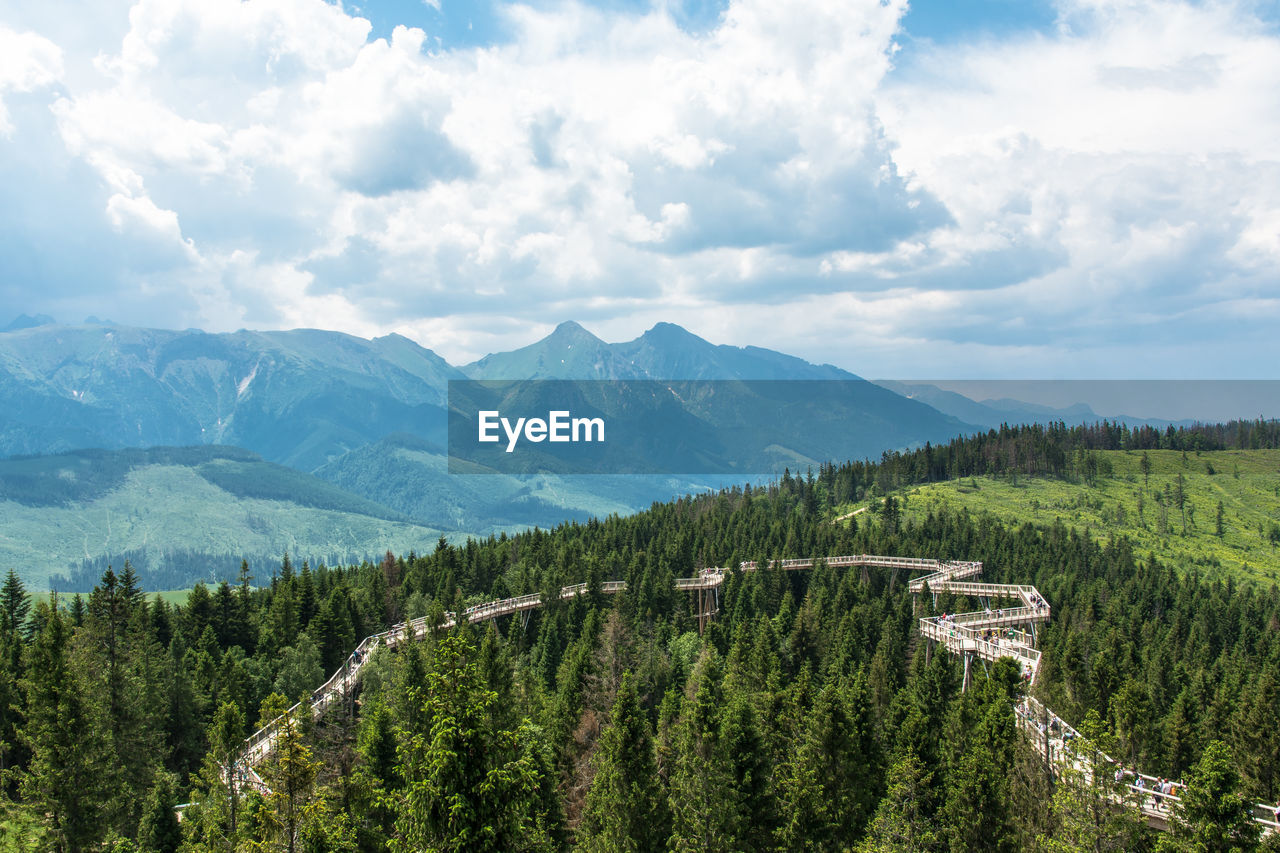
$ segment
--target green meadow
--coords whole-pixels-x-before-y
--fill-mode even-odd
[[[1280,450],[1191,452],[1147,451],[1145,471],[1142,451],[1096,451],[1097,471],[1089,477],[1072,480],[1012,476],[968,478],[913,487],[898,496],[904,501],[904,519],[917,518],[945,507],[988,515],[1008,525],[1051,525],[1056,521],[1101,540],[1127,535],[1140,555],[1150,554],[1180,570],[1197,570],[1202,577],[1247,578],[1267,584],[1276,582],[1280,566]],[[857,507],[847,505],[836,513],[842,515]]]

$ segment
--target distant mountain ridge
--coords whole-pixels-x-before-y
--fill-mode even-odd
[[[987,428],[997,428],[1002,424],[1045,423],[1062,421],[1068,424],[1093,423],[1106,419],[1114,422],[1159,427],[1191,425],[1195,420],[1175,420],[1119,414],[1100,415],[1089,405],[1082,403],[1061,407],[1048,406],[1005,397],[976,400],[957,392],[926,383],[907,383],[895,380],[873,380],[874,384],[911,399],[923,402],[940,411],[966,422]]]
[[[198,543],[200,553],[213,553],[219,540],[259,556],[306,543],[320,553],[376,553],[415,534],[458,537],[635,511],[661,499],[741,480],[722,476],[451,476],[446,466],[448,381],[465,379],[840,380],[852,389],[805,427],[753,437],[768,442],[767,454],[797,469],[953,437],[969,428],[960,421],[840,370],[758,347],[717,346],[673,324],[662,322],[630,342],[606,343],[571,321],[536,343],[456,368],[434,352],[396,334],[368,340],[341,333],[316,330],[214,333],[133,328],[111,324],[37,325],[29,318],[0,338],[0,480],[0,523],[13,540],[0,557],[48,575],[66,569],[69,554],[89,565],[127,553],[148,553],[158,572],[170,571],[159,556]],[[696,418],[703,433],[737,428],[740,413],[769,403],[733,387],[696,412],[689,402],[680,417]],[[48,549],[52,563],[39,556],[41,541],[66,535],[74,539]],[[183,503],[181,517],[147,502]],[[290,534],[295,522],[307,535]]]
[[[215,334],[90,325],[70,327],[44,325],[0,335],[0,455],[53,453],[76,449],[218,444],[246,447],[270,460],[308,471],[396,430],[416,431],[442,441],[438,420],[445,404],[446,382],[464,376],[434,353],[396,334],[369,341],[340,333],[309,330]]]
[[[543,340],[511,352],[491,354],[460,369],[472,379],[645,379],[668,380],[733,379],[860,379],[856,375],[829,365],[815,365],[797,357],[753,346],[715,345],[674,324],[661,322],[632,341],[612,344],[604,342],[573,321],[565,321]]]
[[[39,314],[31,316],[24,313],[19,315],[5,327],[0,329],[0,333],[15,331],[28,328],[38,327],[44,325],[51,325],[55,323],[53,318],[44,314]]]
[[[762,348],[714,345],[676,325],[662,322],[632,341],[608,344],[574,322],[563,323],[543,340],[510,352],[493,354],[458,369],[432,351],[396,334],[368,340],[341,333],[317,330],[215,333],[148,329],[102,324],[74,326],[14,322],[22,326],[0,335],[0,456],[58,453],[79,449],[220,444],[246,448],[273,462],[311,472],[394,433],[412,435],[443,447],[447,384],[450,379],[834,379],[861,381],[852,373]]]

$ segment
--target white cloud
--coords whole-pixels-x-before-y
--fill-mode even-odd
[[[933,287],[952,287],[966,260],[1004,244],[1009,251],[1002,268],[1016,267],[1018,257],[1044,251],[1052,265],[1003,292],[1004,313],[1019,315],[1026,331],[1071,352],[1072,345],[1104,351],[1124,340],[1135,355],[1173,329],[1186,345],[1211,345],[1231,336],[1212,320],[1231,299],[1257,297],[1275,289],[1274,242],[1266,236],[1280,209],[1280,112],[1275,109],[1274,81],[1280,74],[1280,41],[1250,18],[1242,5],[1162,2],[1083,3],[1064,4],[1058,34],[1029,36],[1003,44],[963,45],[937,51],[922,65],[883,88],[878,99],[887,134],[897,143],[893,159],[947,206],[956,222],[913,247],[915,257],[939,265]],[[882,269],[896,259],[899,282],[925,270],[918,261],[852,254],[834,259],[846,268]],[[1277,315],[1273,305],[1239,333],[1242,345]],[[1016,343],[1017,334],[1002,334],[993,322],[990,341]],[[1186,358],[1163,363],[1173,376],[1186,367]],[[937,335],[965,341],[966,330]]]
[[[905,0],[737,0],[707,32],[683,31],[661,5],[640,16],[565,4],[504,9],[511,38],[498,46],[431,52],[423,31],[398,27],[388,39],[369,40],[369,23],[321,0],[138,0],[106,45],[45,21],[49,37],[0,27],[0,130],[22,129],[3,109],[13,93],[49,93],[13,142],[54,175],[68,157],[97,176],[82,194],[98,218],[95,240],[115,242],[106,263],[84,259],[83,280],[48,288],[121,322],[113,287],[170,294],[172,326],[331,326],[362,334],[401,330],[457,360],[518,344],[569,316],[621,338],[668,319],[729,342],[767,344],[870,373],[895,373],[935,347],[958,370],[1038,369],[1053,358],[1106,346],[1125,329],[1176,328],[1186,341],[1211,342],[1223,334],[1202,316],[1275,317],[1274,274],[1280,255],[1280,115],[1274,93],[1280,62],[1277,39],[1235,4],[1063,2],[1057,32],[916,50],[911,67],[891,69]],[[41,205],[39,168],[22,191],[0,189],[5,205]]]
[[[5,104],[5,97],[10,93],[26,93],[49,86],[61,79],[63,72],[61,51],[54,43],[34,33],[28,32],[19,33],[0,24],[0,134],[9,134],[13,130]]]

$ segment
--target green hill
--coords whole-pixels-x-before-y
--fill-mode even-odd
[[[45,588],[54,574],[75,578],[77,571],[95,575],[99,562],[122,563],[126,555],[138,563],[144,584],[150,588],[178,586],[232,571],[242,557],[255,566],[278,562],[285,549],[298,557],[340,561],[433,547],[443,531],[410,521],[406,516],[309,475],[270,463],[240,449],[208,447],[114,451],[85,451],[55,456],[0,460],[0,571],[15,568],[30,588]]]
[[[986,514],[1009,524],[1052,525],[1057,521],[1103,540],[1127,535],[1139,554],[1151,554],[1180,570],[1198,570],[1203,577],[1232,576],[1271,583],[1280,575],[1280,450],[1228,450],[1196,453],[1167,450],[1091,452],[1097,468],[1084,457],[1085,476],[1058,479],[1026,476],[974,477],[916,486],[906,489],[904,519],[919,519],[941,507],[966,508],[972,513]],[[858,507],[850,504],[837,511],[840,516]],[[1149,472],[1143,473],[1143,455],[1149,462]],[[1222,506],[1221,532],[1218,523],[1218,505]],[[1179,477],[1184,498],[1179,508]]]

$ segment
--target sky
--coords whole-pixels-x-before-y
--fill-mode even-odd
[[[570,319],[609,341],[629,340],[660,321],[675,322],[716,343],[765,346],[874,377],[997,378],[1278,378],[1275,338],[1280,322],[1280,4],[1274,0],[787,0],[603,0],[599,2],[406,0],[97,0],[76,4],[0,0],[0,327],[18,313],[166,328],[328,328],[368,337],[399,332],[457,364],[530,343]]]

